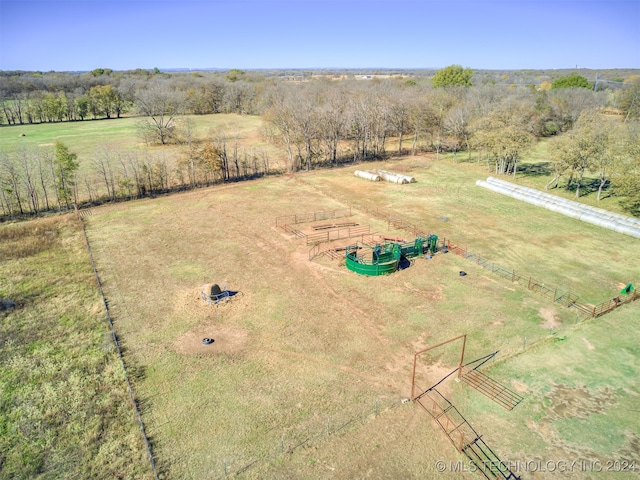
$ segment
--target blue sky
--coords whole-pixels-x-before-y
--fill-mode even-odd
[[[207,0],[69,0],[0,0],[0,70],[90,70],[100,67],[121,70],[137,68],[440,68],[454,63],[475,69],[640,68],[640,0],[512,0],[508,1],[408,0],[235,0],[231,1]]]

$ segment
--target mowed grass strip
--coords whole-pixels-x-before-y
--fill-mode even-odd
[[[0,301],[4,307],[0,310],[0,478],[153,478],[149,463],[124,380],[122,368],[108,329],[80,226],[71,216],[63,216],[0,226]]]
[[[627,261],[636,249],[628,237],[564,219],[477,188],[474,180],[485,173],[481,166],[438,161],[428,157],[413,157],[394,162],[372,163],[372,168],[397,169],[414,175],[419,183],[408,185],[369,182],[355,178],[350,168],[299,174],[189,192],[173,196],[95,209],[88,221],[89,234],[110,305],[130,363],[141,373],[134,380],[161,472],[169,478],[219,478],[252,465],[243,475],[321,478],[350,472],[368,458],[378,459],[371,469],[381,476],[418,478],[434,468],[427,460],[459,458],[444,437],[429,443],[421,453],[414,438],[396,433],[401,426],[422,424],[425,413],[416,409],[408,418],[401,410],[371,418],[373,424],[397,440],[384,448],[401,456],[391,461],[388,453],[374,454],[363,433],[371,428],[366,421],[343,434],[364,448],[346,448],[326,427],[359,416],[379,399],[398,400],[409,394],[414,352],[466,332],[468,360],[499,350],[506,357],[522,353],[523,337],[537,349],[576,327],[575,313],[453,254],[417,259],[409,269],[386,277],[366,278],[347,271],[343,263],[323,258],[310,262],[306,242],[275,227],[276,216],[353,207],[359,221],[382,233],[410,236],[405,232],[388,231],[386,223],[367,215],[358,205],[377,205],[506,266],[560,285],[588,300],[615,296],[621,283],[637,274]],[[435,351],[420,361],[419,386],[429,386],[458,364],[459,349]],[[239,293],[231,302],[216,307],[203,304],[198,294],[204,283],[220,283]],[[302,448],[283,458],[277,454],[302,441],[306,433],[314,439],[317,457]],[[544,442],[532,436],[525,445],[542,453]],[[204,336],[217,339],[208,351],[200,343]],[[435,438],[440,431],[414,431]]]

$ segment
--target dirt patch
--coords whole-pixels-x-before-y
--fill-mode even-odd
[[[521,382],[514,380],[511,381],[512,385],[516,392],[527,392],[528,390],[528,386]]]
[[[174,343],[174,349],[177,353],[186,355],[203,354],[209,355],[222,354],[237,354],[243,351],[248,339],[248,334],[244,331],[235,329],[222,325],[217,325],[215,322],[209,321],[196,326],[188,331]],[[205,345],[201,342],[205,338],[209,338],[215,341],[209,345]]]
[[[615,401],[615,392],[607,388],[600,389],[597,391],[592,391],[585,387],[570,387],[563,385],[554,385],[551,391],[546,397],[551,403],[549,409],[551,414],[550,417],[561,418],[584,418],[592,414],[600,413],[611,406]]]
[[[439,362],[421,367],[421,373],[427,382],[427,384],[422,388],[428,388],[437,383],[452,372],[455,367],[447,366],[443,365]],[[446,380],[437,387],[437,388],[440,393],[446,397],[451,398],[451,387],[450,382],[457,378],[457,377],[453,375]]]
[[[586,338],[582,337],[581,338],[581,339],[585,344],[589,350],[594,350],[595,348]]]
[[[571,387],[564,385],[553,385],[552,389],[545,397],[547,415],[538,422],[527,421],[528,427],[538,432],[545,440],[560,448],[570,448],[560,439],[555,426],[558,420],[569,418],[585,419],[593,414],[600,414],[613,406],[616,402],[616,392],[609,388],[602,388],[598,390],[590,390],[584,386]]]
[[[431,301],[436,302],[445,300],[445,296],[443,292],[444,287],[440,284],[431,289],[422,290],[407,282],[404,282],[405,289],[410,291],[415,294],[419,296],[427,299]],[[396,290],[401,292],[404,290],[398,287]]]
[[[504,283],[497,280],[493,278],[491,278],[485,275],[480,275],[480,278],[482,278],[488,281],[493,283],[500,284],[507,290],[512,291],[516,291],[516,289],[508,286],[504,285]]]
[[[546,307],[539,310],[539,314],[543,320],[540,325],[543,329],[550,329],[560,327],[561,323],[559,316],[555,308],[550,307]]]

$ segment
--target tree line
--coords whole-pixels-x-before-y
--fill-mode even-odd
[[[239,148],[238,137],[220,131],[210,138],[196,138],[186,114],[233,113],[262,116],[264,138],[282,149],[286,171],[306,170],[348,162],[359,162],[400,154],[452,152],[455,159],[481,161],[496,175],[516,175],[519,161],[540,138],[550,138],[549,169],[553,176],[547,187],[558,187],[561,181],[580,196],[585,172],[598,172],[598,199],[613,192],[625,197],[625,208],[636,215],[640,210],[640,159],[638,155],[638,118],[640,114],[640,81],[631,78],[624,89],[595,89],[574,76],[554,86],[472,85],[472,71],[455,65],[436,72],[432,79],[405,77],[339,80],[326,76],[313,81],[256,78],[237,69],[223,75],[140,73],[120,76],[112,85],[112,72],[92,71],[91,84],[83,95],[93,99],[95,116],[118,117],[125,113],[139,117],[139,135],[149,144],[179,144],[180,158],[167,158],[162,151],[118,152],[105,145],[97,148],[81,176],[71,146],[56,144],[53,149],[26,149],[10,154],[0,150],[0,203],[4,216],[31,214],[44,210],[67,208],[71,203],[111,201],[275,173],[281,168],[263,151]],[[613,119],[603,114],[606,110],[620,113]],[[3,105],[16,103],[4,96]],[[29,94],[28,89],[11,95]]]
[[[226,113],[256,113],[251,101],[259,89],[257,85],[263,78],[245,74],[239,70],[233,70],[225,75],[211,74],[164,74],[158,71],[113,72],[108,69],[97,69],[86,74],[17,72],[13,75],[0,75],[0,125],[19,125],[41,123],[118,118],[127,113],[138,115],[140,105],[144,100],[143,96],[147,89],[166,88],[180,105],[181,113],[197,114]]]
[[[11,155],[0,149],[0,219],[29,216],[50,211],[63,211],[71,209],[74,205],[87,206],[116,201],[128,200],[226,182],[243,180],[280,172],[270,166],[268,155],[264,152],[240,150],[237,137],[222,134],[199,145],[186,143],[182,147],[180,157],[176,160],[161,152],[143,151],[120,151],[107,145],[97,145],[88,165],[80,173],[78,156],[65,144],[57,140],[52,148],[28,147],[20,149]]]

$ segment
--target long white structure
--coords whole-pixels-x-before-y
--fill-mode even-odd
[[[416,181],[414,177],[409,176],[393,172],[382,170],[378,170],[377,173],[384,179],[396,183],[415,183]]]
[[[401,184],[406,184],[410,182],[403,176],[386,172],[378,171],[378,173],[382,179],[383,179],[388,182],[396,183]]]
[[[366,179],[372,181],[381,181],[382,179],[380,175],[368,171],[364,171],[356,170],[354,173],[355,176]]]
[[[476,185],[549,210],[595,225],[640,239],[640,219],[619,214],[595,207],[586,205],[534,189],[525,187],[492,177],[488,177],[486,181],[478,180]]]

